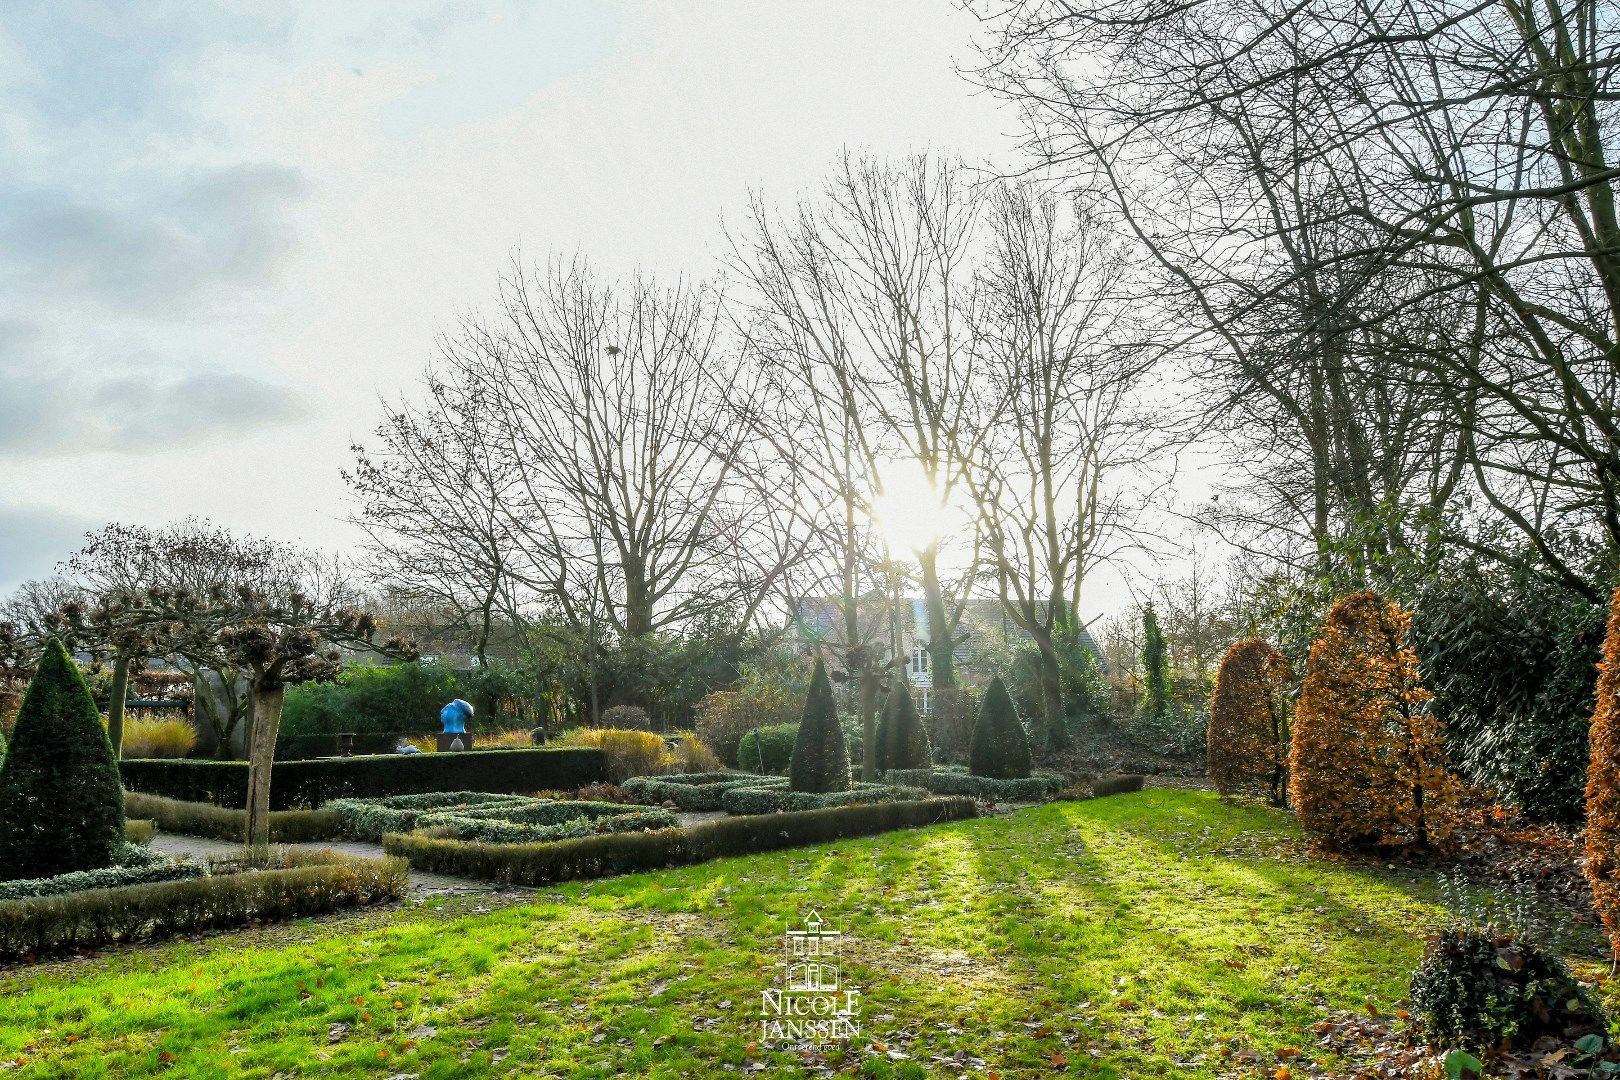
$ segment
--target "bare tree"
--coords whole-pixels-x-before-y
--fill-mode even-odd
[[[1103,189],[1193,311],[1212,348],[1237,348],[1245,325],[1283,301],[1294,309],[1267,343],[1272,365],[1312,356],[1323,377],[1375,356],[1395,388],[1447,387],[1453,396],[1445,448],[1422,474],[1457,522],[1452,540],[1498,558],[1512,556],[1470,521],[1477,515],[1507,522],[1538,550],[1544,569],[1590,597],[1598,590],[1561,556],[1557,538],[1569,529],[1620,546],[1620,261],[1612,158],[1616,24],[1599,4],[1511,3],[1462,7],[1437,1],[1355,0],[1350,6],[1265,0],[1200,0],[1172,7],[1139,0],[1021,0],[982,8],[995,30],[984,77],[1024,108],[1038,160]],[[1354,477],[1358,449],[1346,440],[1345,472]],[[1481,507],[1450,497],[1465,486]],[[1378,446],[1370,424],[1362,448]]]
[[[756,197],[746,239],[732,241],[740,266],[781,335],[791,337],[794,349],[826,369],[829,390],[859,420],[851,428],[857,451],[875,463],[895,457],[917,463],[929,496],[947,505],[962,487],[961,432],[972,401],[972,344],[973,258],[982,200],[964,165],[946,158],[922,155],[894,165],[845,155],[818,201],[801,204],[790,218],[782,221]],[[954,651],[970,573],[954,586],[940,572],[940,542],[936,539],[916,553],[928,619],[930,666],[936,688],[955,687]]]
[[[603,282],[582,261],[555,261],[536,271],[515,265],[503,284],[499,319],[491,324],[470,321],[445,350],[450,378],[488,394],[491,422],[516,473],[515,491],[503,488],[499,500],[520,560],[506,564],[517,582],[551,602],[568,624],[585,633],[601,623],[627,639],[685,625],[712,613],[739,609],[745,622],[769,591],[760,579],[741,574],[732,543],[745,512],[737,473],[740,449],[748,439],[725,400],[750,392],[740,381],[740,367],[723,348],[716,299],[708,288],[680,283],[666,288],[639,276],[623,284]]]
[[[1087,571],[1130,539],[1121,529],[1132,521],[1131,476],[1157,448],[1142,405],[1153,360],[1126,321],[1125,266],[1106,227],[1056,197],[1025,185],[1002,187],[991,202],[992,243],[980,276],[983,296],[975,311],[982,405],[959,452],[968,464],[961,476],[972,491],[998,591],[1012,620],[1038,647],[1043,730],[1036,743],[1046,750],[1068,746],[1057,635],[1064,626],[1075,627]]]

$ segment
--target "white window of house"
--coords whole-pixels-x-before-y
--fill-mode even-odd
[[[911,671],[915,674],[926,674],[929,670],[929,654],[923,646],[914,646],[911,657]]]
[[[924,689],[916,692],[916,702],[919,714],[926,717],[931,715],[931,691]]]

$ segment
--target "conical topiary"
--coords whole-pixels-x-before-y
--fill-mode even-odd
[[[831,683],[821,661],[818,657],[811,680],[789,767],[789,786],[791,790],[818,793],[849,790],[849,760],[842,730],[838,721]]]
[[[0,773],[0,880],[42,877],[109,866],[124,834],[123,794],[117,765],[103,724],[83,677],[59,641],[49,641],[19,709],[9,750]]]
[[[886,722],[879,760],[880,769],[926,769],[931,767],[932,761],[929,739],[908,687],[902,681],[896,683],[885,709]]]
[[[970,771],[973,775],[997,779],[1026,778],[1031,772],[1031,754],[1027,735],[1018,718],[1014,704],[1000,676],[993,679],[985,694],[972,735],[970,747]]]

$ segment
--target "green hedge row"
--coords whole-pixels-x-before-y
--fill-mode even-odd
[[[158,882],[180,880],[204,876],[207,868],[193,863],[166,859],[161,861],[139,865],[115,866],[92,870],[71,872],[46,878],[24,879],[0,882],[0,902],[28,897],[42,897]]]
[[[394,754],[277,762],[271,777],[271,809],[317,808],[333,799],[469,790],[493,793],[527,793],[544,790],[570,790],[607,779],[603,752],[588,748],[536,748],[405,755]],[[119,763],[126,788],[186,801],[236,807],[246,806],[247,763],[192,759],[125,759]]]
[[[692,812],[716,811],[722,809],[721,798],[725,792],[739,786],[760,788],[786,785],[786,777],[739,773],[700,773],[653,777],[638,777],[627,780],[621,787],[626,796],[640,803],[659,805],[667,802],[674,803],[679,809]]]
[[[1067,778],[1060,774],[1049,772],[1034,772],[1026,778],[999,779],[972,775],[960,767],[942,767],[934,769],[890,770],[884,776],[891,783],[921,787],[937,794],[967,796],[987,801],[1040,801],[1069,784]]]
[[[647,808],[626,812],[626,806],[614,805],[619,812],[611,815],[592,817],[581,814],[555,823],[527,823],[500,817],[478,817],[454,813],[433,813],[419,820],[419,827],[459,840],[509,844],[554,841],[601,834],[673,828],[678,824],[675,816],[666,810]],[[570,803],[555,803],[556,807],[567,808]]]
[[[189,802],[133,791],[125,791],[125,811],[129,818],[150,819],[161,831],[241,842],[246,839],[246,811],[199,802]],[[275,811],[269,815],[270,840],[276,843],[293,843],[333,839],[340,835],[338,815],[330,809]]]
[[[0,956],[13,958],[102,945],[116,941],[239,926],[253,921],[280,920],[316,915],[342,908],[398,899],[407,884],[408,866],[402,859],[357,859],[326,852],[280,852],[274,868],[47,896],[0,901]]]
[[[822,842],[974,817],[978,804],[967,798],[935,798],[916,801],[848,806],[800,812],[719,819],[689,827],[646,832],[604,834],[549,843],[499,844],[460,841],[418,833],[385,835],[382,845],[389,854],[403,857],[420,870],[513,884],[537,885],[653,869]]]
[[[1140,791],[1144,788],[1145,776],[1138,774],[1122,774],[1093,780],[1091,784],[1092,794],[1096,796],[1103,796]]]
[[[734,815],[751,815],[813,810],[860,803],[878,803],[911,801],[925,798],[928,794],[923,788],[888,785],[857,785],[848,790],[819,793],[795,791],[782,787],[734,787],[721,795],[721,808]]]

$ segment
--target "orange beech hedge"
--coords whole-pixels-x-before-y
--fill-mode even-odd
[[[1441,725],[1426,708],[1431,695],[1420,685],[1416,653],[1406,642],[1410,615],[1372,591],[1347,595],[1335,603],[1310,651],[1302,692],[1296,707],[1292,730],[1289,793],[1301,824],[1328,847],[1344,850],[1425,846],[1447,835],[1459,785],[1445,767]]]
[[[1590,755],[1586,791],[1587,830],[1585,872],[1591,883],[1596,907],[1616,951],[1620,953],[1620,588],[1613,595],[1599,667],[1595,709],[1590,728]]]
[[[1207,733],[1207,765],[1209,777],[1222,796],[1263,787],[1274,804],[1283,801],[1287,749],[1280,694],[1289,676],[1289,664],[1279,651],[1263,640],[1251,638],[1234,643],[1223,657],[1216,676]]]

